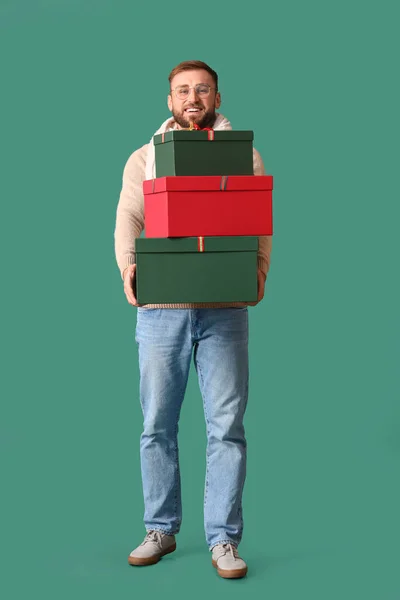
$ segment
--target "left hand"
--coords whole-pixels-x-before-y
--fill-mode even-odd
[[[265,290],[265,285],[266,277],[264,273],[259,269],[258,270],[258,298],[256,302],[249,302],[248,305],[251,306],[255,306],[263,299]]]

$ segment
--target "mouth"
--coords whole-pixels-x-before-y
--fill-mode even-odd
[[[196,107],[189,107],[185,109],[184,108],[184,113],[189,116],[190,115],[196,116],[196,115],[200,114],[203,110],[202,108]]]

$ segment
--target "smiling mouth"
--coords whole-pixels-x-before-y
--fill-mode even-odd
[[[190,108],[184,109],[184,112],[187,114],[195,114],[193,115],[200,113],[203,109],[196,107],[198,108],[192,107],[188,107]]]

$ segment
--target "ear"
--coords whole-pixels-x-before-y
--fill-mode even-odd
[[[221,104],[221,96],[220,92],[217,92],[215,100],[215,108],[218,110]]]
[[[171,113],[172,111],[172,98],[170,94],[169,94],[167,98],[167,101],[168,107]]]

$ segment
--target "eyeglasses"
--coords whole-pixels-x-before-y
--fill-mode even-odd
[[[201,98],[205,98],[209,96],[211,89],[217,89],[215,88],[211,88],[211,86],[207,84],[197,84],[196,86],[190,87],[187,85],[178,86],[173,91],[178,99],[184,100],[188,98],[190,93],[190,89],[194,89],[197,96]]]

